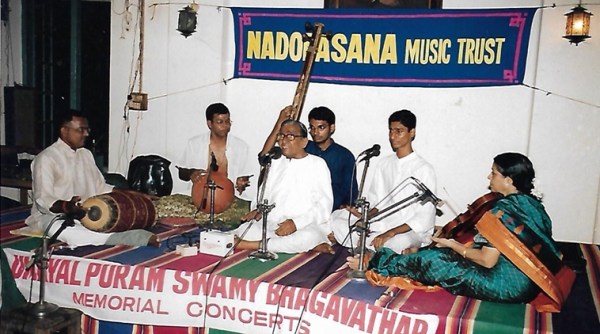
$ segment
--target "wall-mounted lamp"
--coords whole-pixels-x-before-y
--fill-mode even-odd
[[[186,7],[179,11],[178,26],[177,30],[186,38],[191,35],[195,31],[197,22],[197,5],[193,4]]]
[[[590,24],[591,17],[593,14],[587,11],[587,9],[579,5],[573,8],[572,8],[570,12],[564,15],[567,17],[566,26],[566,30],[564,38],[568,39],[572,45],[574,43],[577,44],[592,36],[589,36]]]

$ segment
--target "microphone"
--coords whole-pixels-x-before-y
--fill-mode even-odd
[[[372,147],[364,151],[359,154],[359,157],[364,155],[364,156],[359,162],[363,161],[368,160],[373,157],[379,156],[380,154],[380,150],[381,146],[378,144],[374,144]]]
[[[429,188],[420,181],[414,177],[410,177],[415,183],[417,187],[420,191],[421,190],[422,194],[420,198],[422,200],[429,198],[434,206],[439,207],[440,207],[444,204],[442,200],[437,197]]]
[[[214,152],[211,152],[211,161],[210,166],[211,170],[216,172],[218,170],[219,166],[217,164],[216,158]]]
[[[75,219],[76,220],[80,220],[84,218],[86,216],[87,212],[83,209],[79,209],[72,212],[66,213],[65,216],[65,220],[71,220]],[[94,207],[98,209],[100,208]]]
[[[34,252],[31,256],[29,260],[26,265],[25,269],[28,270],[37,262],[40,261],[41,257],[42,250],[41,247],[37,247]]]
[[[279,159],[282,155],[282,150],[279,146],[274,146],[268,153],[262,156],[259,156],[258,160],[260,165],[263,166],[270,163],[272,159]]]

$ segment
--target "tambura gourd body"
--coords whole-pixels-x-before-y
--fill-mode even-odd
[[[89,198],[83,202],[82,206],[87,212],[86,216],[81,219],[81,224],[92,231],[101,232],[119,232],[137,229],[150,229],[156,222],[156,211],[154,205],[150,199],[142,195],[126,192],[113,192]]]

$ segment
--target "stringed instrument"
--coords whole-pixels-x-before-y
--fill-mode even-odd
[[[214,153],[211,152],[211,163],[208,169],[200,174],[199,178],[191,180],[193,183],[191,195],[194,206],[200,211],[209,214],[212,206],[214,206],[214,214],[218,214],[223,212],[231,206],[235,198],[233,182],[226,177],[226,172],[217,165]],[[195,171],[200,171],[197,169],[190,169],[178,167],[180,178],[190,180],[190,176]],[[211,195],[211,186],[214,186],[214,202]],[[185,174],[183,178],[181,174]]]
[[[468,210],[460,214],[444,226],[441,230],[436,233],[436,237],[454,239],[462,243],[466,242],[471,236],[469,232],[473,231],[475,224],[480,220],[484,213],[490,210],[496,202],[498,200],[504,196],[499,193],[491,192],[478,198],[468,206]]]
[[[312,36],[304,35],[303,40],[308,40],[310,43],[307,49],[303,67],[296,90],[293,101],[291,106],[293,110],[290,116],[290,119],[299,120],[301,114],[312,72],[313,65],[316,57],[323,32],[324,24],[315,21],[314,26],[307,22],[305,27],[307,31],[312,31]]]
[[[309,41],[309,45],[306,51],[303,68],[300,74],[298,83],[291,106],[292,110],[290,113],[288,118],[298,121],[300,118],[312,72],[313,65],[319,48],[320,42],[323,32],[324,24],[317,22],[312,25],[307,22],[305,26],[307,32],[313,31],[311,35],[303,34],[303,41]],[[276,142],[276,134],[279,129],[274,129],[272,133],[267,139],[259,155],[259,161],[261,161],[261,157],[267,156],[275,146]],[[258,182],[259,188],[263,183],[266,168],[262,161]],[[328,39],[331,34],[327,34]]]

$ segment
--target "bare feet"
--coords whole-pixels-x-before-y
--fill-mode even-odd
[[[311,251],[321,253],[335,254],[335,253],[333,249],[330,244],[325,243],[321,243],[313,248]]]
[[[332,232],[327,235],[328,240],[331,242],[332,246],[333,245],[337,244],[337,240],[336,240],[333,232]]]
[[[417,247],[410,247],[412,248],[408,248],[402,251],[402,255],[406,255],[415,253],[419,250],[418,249]]]
[[[258,249],[260,245],[260,241],[249,241],[241,239],[236,235],[234,237],[234,244],[236,249],[243,250],[256,250]]]
[[[358,270],[359,258],[358,256],[352,257],[351,256],[346,258],[348,267],[349,267],[354,270]]]

